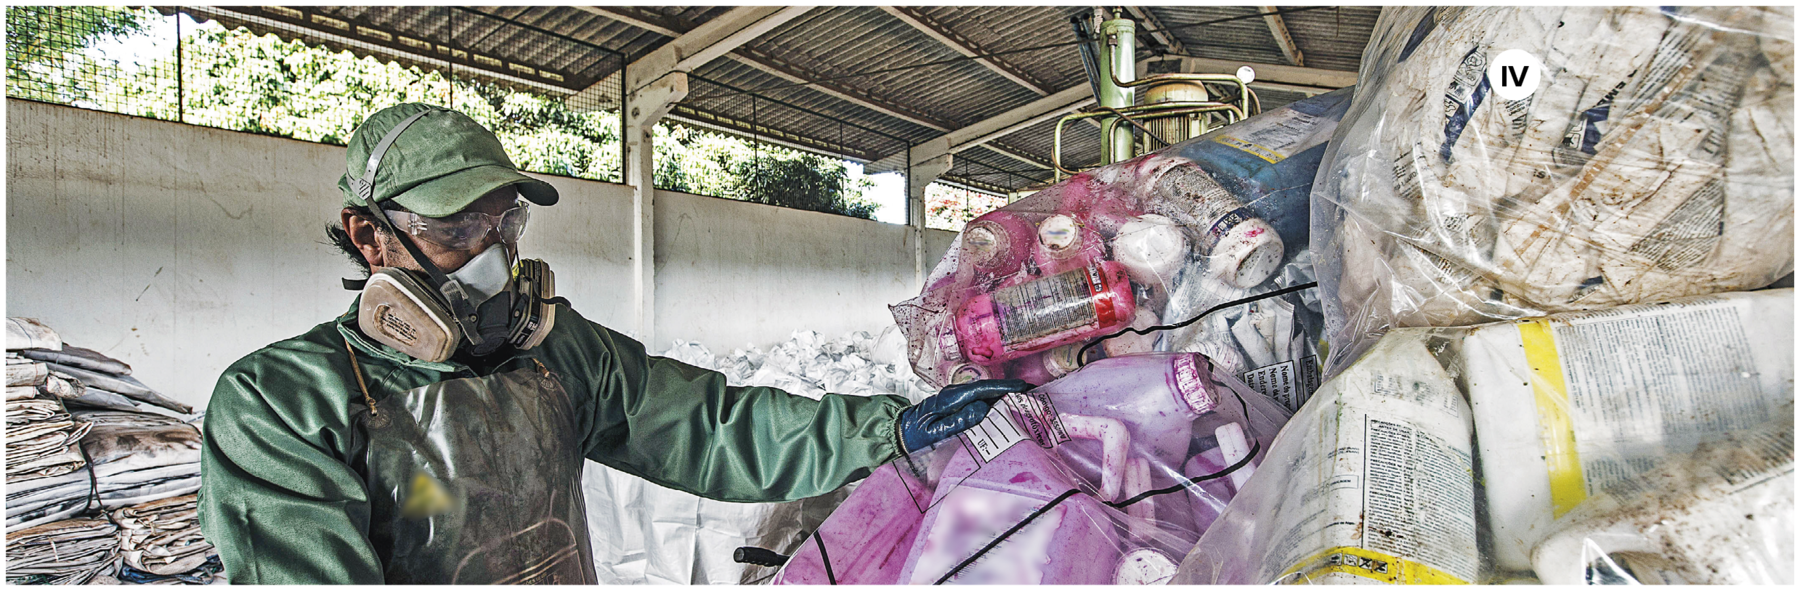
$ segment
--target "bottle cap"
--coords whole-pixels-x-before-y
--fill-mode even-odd
[[[981,366],[971,363],[964,363],[959,365],[952,371],[949,382],[951,384],[961,384],[989,378],[989,374],[987,370]]]
[[[1244,289],[1251,288],[1267,280],[1279,268],[1284,252],[1284,246],[1279,236],[1267,222],[1259,218],[1248,218],[1230,228],[1213,248],[1208,264],[1210,273],[1229,285]]]
[[[1079,241],[1080,233],[1079,226],[1072,217],[1065,215],[1053,215],[1039,223],[1038,236],[1040,245],[1050,253],[1060,256],[1072,253]]]
[[[1054,348],[1043,355],[1043,367],[1052,377],[1060,378],[1079,369],[1080,365],[1078,355],[1082,346],[1079,342]]]

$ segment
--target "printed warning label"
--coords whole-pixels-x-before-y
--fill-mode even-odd
[[[963,433],[962,437],[965,443],[984,464],[1021,441],[1032,440],[1047,449],[1070,439],[1047,395],[1033,393],[1008,395],[992,408],[983,422]]]
[[[1290,411],[1297,411],[1319,386],[1319,372],[1315,357],[1310,356],[1297,361],[1289,361],[1270,365],[1244,372],[1241,377],[1244,383],[1254,390],[1267,396],[1286,407]]]

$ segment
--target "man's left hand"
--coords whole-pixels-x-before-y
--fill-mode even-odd
[[[1021,379],[983,380],[949,386],[918,404],[903,409],[897,422],[902,441],[908,453],[931,446],[980,423],[990,411],[993,402],[1008,394],[1029,391],[1033,386]]]

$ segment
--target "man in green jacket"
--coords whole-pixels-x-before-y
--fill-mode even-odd
[[[246,356],[223,372],[207,410],[199,513],[204,534],[218,549],[233,583],[594,583],[595,577],[579,480],[585,458],[668,487],[724,501],[769,502],[816,496],[868,475],[875,466],[941,441],[981,421],[998,397],[1030,387],[1014,379],[952,386],[916,406],[897,396],[804,398],[770,388],[727,386],[723,375],[648,354],[642,344],[583,318],[553,294],[553,277],[543,262],[515,257],[530,205],[549,206],[559,199],[554,187],[518,173],[493,133],[459,112],[420,104],[401,104],[371,115],[349,141],[341,230],[333,237],[372,271],[367,282],[345,282],[362,293],[343,316]]]

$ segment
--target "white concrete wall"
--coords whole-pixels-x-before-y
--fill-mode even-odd
[[[329,146],[9,99],[6,103],[7,166],[6,315],[41,318],[74,345],[92,348],[130,363],[139,379],[183,402],[203,408],[219,373],[237,357],[337,316],[353,298],[336,279],[354,274],[351,265],[326,243],[323,228],[340,207],[335,181],[343,169],[343,149]],[[657,199],[657,352],[676,339],[696,340],[721,353],[748,344],[767,346],[802,328],[835,336],[851,330],[878,330],[892,321],[885,306],[915,295],[910,234],[904,226],[663,191]],[[587,318],[628,332],[630,189],[621,185],[543,176],[561,191],[561,204],[536,210],[521,249],[552,264],[560,290]],[[927,233],[927,261],[937,261],[955,235],[930,229]]]

